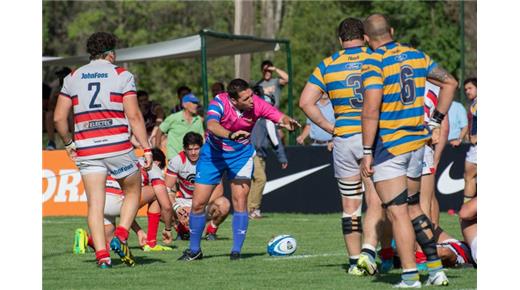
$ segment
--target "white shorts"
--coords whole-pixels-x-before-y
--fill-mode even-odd
[[[422,173],[423,177],[424,175],[435,174],[434,161],[434,151],[430,146],[426,145],[424,147],[424,153],[422,167]]]
[[[192,207],[192,199],[180,198],[176,198],[175,200],[177,204],[181,206],[182,207]],[[211,218],[209,215],[209,210],[208,212],[209,207],[209,203],[204,209],[204,211],[206,216],[206,220],[211,220]]]
[[[107,193],[106,196],[105,200],[104,215],[104,225],[111,225],[109,224],[115,225],[115,219],[120,216],[122,203],[123,203],[124,196],[123,195]]]
[[[130,151],[130,152],[115,156],[106,158],[98,159],[87,160],[77,161],[76,164],[80,171],[81,175],[84,175],[92,173],[108,173],[116,179],[120,179],[128,176],[138,171],[137,160],[134,151]]]
[[[472,163],[477,164],[477,145],[471,145],[466,155],[466,161]]]
[[[394,157],[377,165],[373,166],[374,173],[373,177],[373,181],[376,182],[395,178],[401,176],[405,175],[410,178],[417,178],[421,176],[424,153],[424,147],[421,148],[404,154],[402,154]]]
[[[363,157],[362,134],[357,134],[348,138],[334,137],[333,142],[334,145],[333,150],[334,170],[336,178],[345,178],[355,176],[360,174],[360,161]]]
[[[471,246],[471,254],[473,259],[476,264],[477,262],[477,236],[475,236],[471,243],[470,248]]]

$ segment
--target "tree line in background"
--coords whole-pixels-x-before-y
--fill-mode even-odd
[[[409,1],[400,2],[380,1],[299,1],[263,0],[254,2],[254,36],[284,38],[291,40],[293,68],[293,105],[297,106],[299,95],[316,65],[323,59],[341,48],[336,35],[337,26],[346,16],[362,19],[372,13],[382,13],[388,16],[395,31],[395,39],[423,50],[459,79],[461,75],[460,2],[450,1],[421,2]],[[85,47],[88,36],[95,31],[109,31],[118,36],[120,48],[153,43],[195,34],[204,27],[215,31],[234,33],[234,1],[190,2],[173,1],[159,2],[116,1],[108,2],[52,1],[43,3],[43,55],[54,56],[67,56],[86,54]],[[187,85],[202,99],[200,59],[156,60],[144,62],[128,63],[128,69],[135,75],[138,88],[148,91],[152,99],[161,103],[167,112],[177,103],[176,90],[180,85]],[[465,53],[465,76],[476,76],[476,2],[464,2]],[[234,56],[208,59],[208,80],[210,85],[218,80],[227,84],[235,75]],[[287,71],[285,53],[281,52],[253,54],[251,62],[251,79],[256,82],[261,78],[260,63],[265,58],[271,58],[275,65]],[[55,67],[43,67],[44,82],[52,80]],[[287,87],[282,92],[281,109],[287,109]],[[304,122],[304,114],[299,110],[295,110],[295,117]]]

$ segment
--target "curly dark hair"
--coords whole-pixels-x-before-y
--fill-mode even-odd
[[[159,163],[159,165],[158,165],[160,169],[164,169],[166,166],[166,159],[165,155],[160,148],[156,148],[151,149],[153,158],[152,156],[153,161],[158,161]]]
[[[199,145],[201,148],[203,144],[203,136],[198,133],[190,131],[191,132],[186,133],[183,138],[183,146],[184,148],[188,148],[191,145]]]
[[[364,37],[364,30],[362,21],[359,20],[354,18],[345,18],[339,25],[337,31],[338,37],[343,41],[349,41],[358,39],[363,41]]]
[[[87,41],[87,51],[90,55],[90,59],[96,59],[102,57],[106,53],[110,51],[115,49],[117,42],[116,36],[110,33],[106,32],[96,32],[89,37]]]

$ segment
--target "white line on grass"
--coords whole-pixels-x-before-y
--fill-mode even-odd
[[[324,253],[326,254],[307,255],[298,255],[286,256],[272,257],[264,259],[264,260],[277,261],[291,259],[300,259],[311,258],[322,257],[335,256],[339,256],[346,255],[343,253]]]

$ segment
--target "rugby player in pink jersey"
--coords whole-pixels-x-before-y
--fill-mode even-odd
[[[254,94],[248,83],[241,79],[234,79],[229,83],[227,92],[219,94],[210,102],[206,116],[207,125],[206,142],[202,147],[199,160],[196,167],[195,187],[189,220],[190,234],[190,246],[178,260],[189,261],[202,259],[203,255],[200,246],[200,242],[206,221],[205,209],[213,190],[220,182],[225,171],[230,182],[234,212],[232,222],[233,242],[230,257],[231,261],[240,259],[241,248],[245,239],[248,226],[247,198],[250,188],[255,150],[250,141],[250,133],[258,118],[265,118],[289,130],[294,130],[295,126],[301,126],[298,122],[282,113],[262,99]]]
[[[144,149],[145,161],[144,167],[147,171],[152,166],[152,155],[146,132],[144,121],[137,102],[136,89],[133,75],[121,67],[114,65],[116,58],[115,50],[117,39],[112,33],[96,32],[89,37],[86,49],[90,56],[90,62],[65,77],[63,86],[58,99],[54,115],[55,125],[69,155],[76,162],[81,174],[88,200],[88,223],[96,250],[96,258],[100,268],[111,267],[110,255],[106,248],[103,220],[103,213],[105,201],[105,185],[107,174],[113,175],[126,195],[121,208],[121,220],[109,245],[127,266],[134,266],[135,262],[127,245],[128,231],[136,215],[138,209],[141,189],[141,176],[138,169],[137,162],[130,139],[129,128]],[[74,114],[74,136],[70,136],[67,118],[71,108]]]

